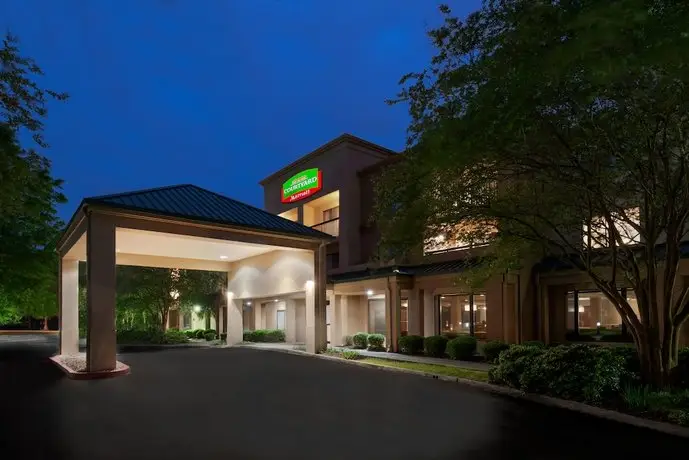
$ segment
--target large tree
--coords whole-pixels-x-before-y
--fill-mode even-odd
[[[67,95],[40,88],[33,78],[42,75],[42,71],[32,59],[22,56],[19,52],[17,39],[9,34],[3,41],[0,51],[0,296],[4,299],[0,304],[0,322],[14,322],[17,317],[35,313],[43,317],[51,315],[57,308],[55,283],[56,263],[54,244],[62,225],[56,214],[55,206],[66,200],[60,191],[61,182],[51,176],[50,161],[34,150],[24,148],[19,144],[18,135],[23,130],[31,134],[40,148],[47,147],[42,135],[44,119],[47,113],[46,101],[50,98],[65,100]]]
[[[378,218],[383,234],[383,244],[399,254],[443,235],[469,243],[490,243],[477,270],[481,276],[520,267],[523,260],[553,255],[588,276],[615,306],[637,346],[645,379],[656,386],[668,383],[676,366],[679,331],[689,315],[689,285],[677,275],[689,216],[689,51],[689,4],[683,1],[621,0],[610,2],[591,0],[490,0],[462,21],[444,6],[445,24],[429,33],[438,51],[427,70],[404,77],[399,101],[410,105],[409,152],[399,164],[388,171],[378,185]],[[637,297],[638,311],[619,292],[620,285],[632,289]]]

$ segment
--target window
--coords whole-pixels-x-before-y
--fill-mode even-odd
[[[339,218],[339,206],[328,209],[327,209],[322,212],[323,216],[322,222],[324,222]]]
[[[368,299],[369,317],[369,333],[386,334],[385,307],[385,299]]]
[[[408,309],[409,303],[408,299],[401,299],[401,306],[400,329],[400,335],[405,336],[408,332]]]
[[[615,230],[619,233],[619,241],[615,239],[615,245],[628,245],[640,243],[640,235],[633,225],[639,225],[640,221],[640,212],[639,208],[630,208],[625,211],[624,216],[620,214],[612,215]],[[610,247],[610,236],[607,223],[600,217],[594,217],[590,223],[590,240],[589,237],[589,224],[583,224],[583,242],[586,247],[595,248]]]
[[[487,310],[485,294],[462,295],[454,294],[449,295],[443,295],[439,297],[440,319],[440,334],[467,334],[474,335],[480,338],[485,337],[487,330]]]
[[[284,310],[279,310],[277,311],[276,324],[276,329],[285,331],[286,326],[286,311]]]
[[[600,291],[580,291],[576,290],[567,293],[567,307],[566,326],[569,340],[630,340],[619,313],[611,301]],[[638,310],[635,293],[631,290],[621,288],[620,293],[625,297],[634,311],[638,316]]]
[[[190,311],[189,313],[184,313],[182,319],[182,329],[190,329],[192,320]]]
[[[494,224],[483,222],[464,222],[460,224],[446,225],[439,229],[434,229],[435,234],[427,238],[424,243],[424,254],[430,254],[484,246],[488,244],[491,238],[497,233],[497,229]]]

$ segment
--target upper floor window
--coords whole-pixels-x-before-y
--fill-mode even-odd
[[[339,218],[340,217],[339,212],[339,206],[335,206],[337,207],[330,208],[322,211],[322,221],[324,222]]]
[[[486,246],[497,231],[495,225],[487,223],[471,222],[464,222],[459,224],[445,226],[433,235],[425,239],[424,246],[424,253],[429,254]]]
[[[594,217],[590,222],[583,225],[583,242],[585,247],[594,248],[602,248],[611,246],[611,241],[616,245],[627,245],[638,244],[641,242],[639,233],[637,229],[640,223],[640,211],[638,207],[625,210],[624,214],[612,214],[612,220],[615,231],[610,231],[610,227],[607,221],[601,217]]]

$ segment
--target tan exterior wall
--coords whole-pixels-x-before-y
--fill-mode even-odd
[[[313,254],[305,251],[277,250],[272,252],[249,258],[231,264],[228,286],[229,290],[233,292],[236,298],[243,299],[251,299],[268,297],[304,291],[306,282],[314,279]]]

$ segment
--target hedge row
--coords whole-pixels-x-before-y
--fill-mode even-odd
[[[209,341],[217,339],[217,331],[213,329],[197,329],[193,330],[186,330],[182,332],[190,339],[198,339],[205,340]]]
[[[185,343],[189,341],[188,337],[182,332],[176,329],[171,329],[164,332],[158,329],[127,329],[123,330],[117,330],[116,335],[117,343],[122,344],[176,344]]]
[[[248,342],[268,342],[272,343],[285,341],[285,333],[283,330],[275,329],[270,330],[266,329],[260,329],[252,331],[246,330],[243,333],[243,341]]]
[[[367,349],[373,351],[385,351],[385,336],[381,334],[369,334],[364,332],[360,332],[351,337],[348,336],[344,338],[345,345],[351,344],[358,349]]]

